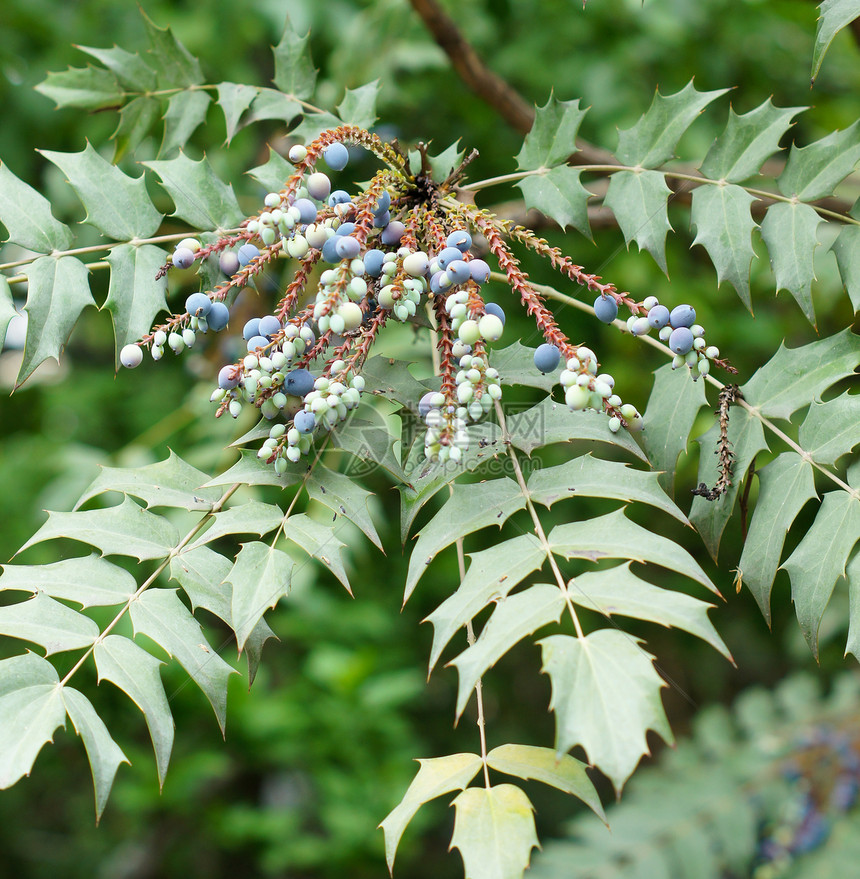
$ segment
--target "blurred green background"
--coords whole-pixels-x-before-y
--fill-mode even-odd
[[[418,624],[456,585],[456,558],[448,550],[400,613],[406,562],[400,548],[398,498],[383,475],[364,480],[376,494],[372,511],[387,553],[384,558],[356,531],[345,552],[357,600],[317,566],[303,565],[291,596],[270,619],[281,641],[268,643],[259,676],[249,694],[246,677],[233,679],[225,743],[203,699],[175,667],[163,670],[178,728],[172,766],[160,795],[145,725],[123,695],[102,687],[98,702],[133,766],[121,768],[100,828],[94,826],[89,768],[75,735],[66,730],[37,759],[33,777],[0,794],[0,877],[130,879],[227,876],[374,877],[386,874],[378,823],[400,798],[416,769],[411,759],[477,748],[475,727],[466,719],[452,729],[456,673],[442,667],[425,683],[431,629]],[[801,144],[855,122],[860,81],[857,46],[846,31],[835,39],[812,93],[808,83],[817,8],[813,2],[734,0],[590,0],[586,12],[578,0],[464,0],[445,4],[480,54],[532,103],[578,98],[591,107],[580,134],[608,149],[649,105],[655,87],[674,93],[694,76],[697,89],[735,88],[697,121],[679,145],[681,158],[700,160],[725,123],[728,104],[744,113],[772,95],[776,106],[812,105],[794,129]],[[213,471],[232,462],[224,448],[244,426],[213,421],[208,400],[216,355],[166,359],[115,379],[109,317],[88,309],[76,329],[60,369],[46,369],[0,406],[0,561],[7,561],[44,519],[43,509],[69,509],[102,463],[129,465],[162,459],[171,447],[199,467]],[[472,180],[511,172],[523,137],[463,86],[406,1],[261,0],[244,8],[224,0],[146,1],[141,5],[156,24],[170,28],[202,62],[209,80],[270,84],[272,52],[288,13],[299,30],[311,29],[314,59],[321,72],[314,102],[333,107],[346,88],[381,79],[378,132],[408,144],[428,139],[440,150],[455,141],[481,153],[468,172]],[[69,223],[83,217],[60,174],[33,149],[82,150],[87,139],[103,148],[117,123],[113,112],[54,111],[52,102],[32,90],[47,72],[88,61],[72,44],[145,50],[145,33],[136,7],[106,0],[4,0],[0,14],[0,158],[18,175],[50,196],[57,215]],[[727,284],[717,290],[714,270],[701,248],[690,249],[689,209],[670,205],[669,281],[646,254],[626,250],[617,229],[598,230],[594,242],[547,227],[542,233],[588,268],[636,295],[694,303],[709,336],[739,368],[741,381],[770,357],[783,337],[790,346],[813,341],[814,333],[788,296],[775,297],[766,258],[753,263],[753,319]],[[728,699],[751,683],[773,685],[794,669],[815,668],[790,609],[787,576],[777,576],[772,634],[748,594],[735,595],[730,572],[740,553],[740,528],[730,525],[719,572],[696,542],[668,519],[659,526],[691,548],[728,598],[711,616],[736,658],[737,669],[692,637],[644,625],[637,627],[675,685],[664,696],[674,729],[682,735],[699,706]],[[552,737],[548,681],[540,676],[538,651],[520,645],[486,679],[489,742],[548,743]],[[281,145],[286,132],[273,121],[248,127],[225,149],[223,116],[215,106],[186,149],[194,159],[205,153],[253,211],[260,190],[243,172],[267,160],[267,144]],[[565,331],[595,347],[630,401],[644,409],[659,356],[568,308],[559,313]],[[459,856],[446,854],[452,817],[444,798],[421,811],[403,838],[396,874],[423,879],[461,876]],[[821,337],[850,324],[852,314],[830,254],[820,247],[814,293]],[[541,837],[556,834],[578,806],[559,793],[529,785]],[[389,352],[429,367],[428,348],[404,333],[389,342]],[[696,474],[697,448],[679,462],[678,499],[684,509]],[[538,344],[534,327],[509,307],[506,339]],[[824,638],[820,676],[843,666],[840,643]],[[837,594],[822,631],[841,632],[847,599]],[[534,260],[523,258],[532,277],[578,296]],[[18,353],[0,354],[0,384],[9,391]],[[501,187],[479,195],[482,206],[514,200],[518,191]],[[466,551],[476,551],[498,536],[495,531],[467,539]],[[143,143],[133,161],[155,156],[157,136]],[[93,276],[93,294],[103,302],[107,277]],[[19,653],[20,644],[5,640],[0,655]],[[210,618],[213,643],[226,636]],[[803,534],[802,518],[786,550]],[[560,504],[546,521],[567,514]]]

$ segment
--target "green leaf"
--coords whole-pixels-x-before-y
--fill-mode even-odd
[[[619,142],[616,156],[623,164],[654,168],[674,157],[674,151],[682,135],[709,103],[729,90],[725,89],[702,92],[696,91],[691,80],[684,88],[675,94],[664,96],[657,91],[649,109],[632,128],[619,132]]]
[[[644,416],[647,428],[641,435],[652,466],[659,471],[658,482],[668,491],[673,492],[678,458],[681,453],[687,451],[689,437],[701,407],[707,404],[704,382],[694,382],[689,369],[674,370],[669,363],[654,372],[654,383]]]
[[[394,451],[395,438],[391,435],[387,424],[373,407],[365,404],[354,410],[350,417],[333,428],[331,434],[334,447],[351,454],[355,459],[355,464],[350,470],[352,475],[368,474],[380,467],[388,472],[397,480],[406,479],[403,469]]]
[[[79,45],[75,47],[95,58],[113,73],[122,86],[132,91],[140,91],[145,92],[155,89],[157,80],[156,73],[137,53],[131,53],[115,45],[110,48],[98,48]]]
[[[387,866],[392,872],[397,847],[406,827],[417,812],[421,805],[443,794],[453,790],[463,790],[480,770],[482,763],[481,757],[475,754],[459,753],[435,758],[418,759],[419,770],[400,803],[393,809],[380,825],[384,833]]]
[[[845,223],[830,248],[835,255],[841,278],[850,298],[855,313],[860,312],[860,226]],[[859,212],[856,204],[851,213]]]
[[[510,416],[505,420],[511,444],[529,454],[536,449],[555,442],[587,441],[606,443],[626,451],[644,461],[645,455],[628,432],[611,433],[607,425],[608,419],[604,414],[593,411],[571,412],[566,405],[547,397],[539,404],[515,415]]]
[[[147,96],[140,96],[125,104],[120,111],[120,120],[111,137],[115,142],[113,162],[115,164],[128,153],[133,153],[147,136],[155,123],[161,116],[161,103],[159,99]]]
[[[599,796],[586,772],[586,765],[566,754],[559,757],[553,749],[526,745],[506,744],[492,749],[487,755],[487,764],[494,770],[526,780],[534,779],[580,798],[605,823],[606,819]]]
[[[195,162],[182,152],[178,157],[168,160],[149,161],[142,163],[158,175],[175,206],[174,216],[184,220],[196,229],[221,231],[238,226],[244,218],[244,214],[238,204],[231,185],[223,183],[216,175],[205,157]]]
[[[233,626],[233,614],[232,609],[233,591],[227,580],[232,568],[231,562],[227,558],[204,546],[191,549],[186,548],[171,557],[169,569],[171,579],[179,583],[189,598],[193,609],[201,607],[213,613],[229,625]]]
[[[454,829],[450,847],[459,849],[464,863],[465,879],[520,879],[529,865],[531,850],[539,844],[534,822],[533,807],[525,793],[515,785],[503,784],[488,788],[475,787],[464,790],[452,803],[456,813]]]
[[[254,534],[262,536],[276,529],[284,519],[283,511],[276,505],[263,503],[255,500],[251,500],[211,516],[212,525],[189,547],[192,549],[210,543],[227,535],[240,534]]]
[[[147,192],[144,177],[132,178],[106,160],[89,144],[79,153],[66,153],[44,150],[39,151],[65,174],[87,211],[86,222],[92,225],[109,238],[124,240],[151,236],[158,230],[163,216],[154,207]]]
[[[274,632],[268,625],[264,619],[260,619],[245,642],[244,649],[248,667],[248,688],[252,686],[261,661],[263,647],[270,638],[278,639]]]
[[[18,312],[15,306],[11,288],[5,276],[0,275],[0,353],[2,353],[9,324],[13,318],[17,316]]]
[[[682,547],[671,540],[631,522],[621,509],[602,516],[583,521],[569,522],[558,525],[549,534],[548,541],[553,552],[566,558],[582,558],[594,561],[605,558],[620,558],[657,564],[682,574],[700,583],[719,596],[719,591],[695,560]]]
[[[94,643],[99,634],[99,628],[93,620],[38,591],[31,599],[0,607],[0,635],[26,640],[44,646],[47,655],[87,647]]]
[[[38,531],[25,543],[19,553],[37,543],[60,537],[77,540],[98,547],[104,555],[119,555],[135,557],[141,561],[165,557],[179,541],[179,536],[174,525],[162,517],[144,510],[126,496],[119,506],[90,511],[64,512],[48,511],[48,519]]]
[[[22,247],[42,253],[47,253],[53,250],[67,250],[71,245],[73,238],[70,228],[54,218],[49,201],[36,190],[22,181],[9,170],[8,165],[0,162],[0,220],[7,229],[9,236],[7,240]]]
[[[374,495],[363,488],[348,476],[317,464],[305,485],[310,497],[326,506],[335,513],[344,516],[356,526],[382,551],[382,544],[375,526],[368,510],[368,499]]]
[[[809,205],[798,203],[777,203],[769,208],[761,225],[761,235],[766,244],[775,278],[777,291],[787,289],[795,299],[812,325],[816,327],[811,291],[812,282],[815,278],[813,260],[814,252],[818,244],[816,230],[823,221],[819,214]]]
[[[303,111],[302,105],[289,96],[275,89],[265,88],[259,88],[249,108],[241,117],[239,127],[244,128],[253,123],[264,120],[277,120],[288,126],[297,117],[301,116]],[[290,137],[295,136],[295,132],[291,132]],[[280,185],[275,191],[280,190]]]
[[[751,242],[752,232],[757,226],[750,213],[750,205],[756,199],[739,186],[730,184],[711,186],[701,186],[693,191],[691,221],[697,230],[693,244],[701,244],[706,250],[717,272],[718,286],[725,280],[729,281],[748,310],[752,311],[750,289],[750,265],[756,255]]]
[[[107,728],[85,695],[70,687],[64,687],[61,692],[65,709],[74,726],[76,732],[83,741],[88,757],[94,782],[96,817],[98,821],[105,807],[119,764],[130,762],[110,735]]]
[[[317,73],[312,62],[309,45],[309,33],[301,37],[293,28],[288,18],[283,34],[277,46],[273,47],[274,61],[274,73],[273,82],[283,92],[300,99],[307,99],[313,94]]]
[[[770,595],[778,567],[786,535],[796,517],[808,500],[816,497],[812,464],[794,452],[784,452],[757,472],[760,485],[758,498],[738,565],[739,575],[754,596],[767,622],[771,624]]]
[[[309,143],[317,138],[322,131],[333,129],[338,127],[342,124],[339,118],[328,112],[307,112],[297,126],[290,131],[290,137],[302,143]]]
[[[648,504],[662,510],[682,522],[687,523],[686,516],[665,493],[659,484],[658,475],[654,472],[631,469],[624,463],[594,458],[589,454],[569,460],[566,464],[533,471],[528,480],[528,489],[532,500],[548,507],[559,500],[574,497],[601,497],[622,500],[626,502],[637,501]]]
[[[256,167],[246,172],[268,192],[277,192],[284,187],[286,180],[295,172],[295,167],[269,145],[269,159],[265,164]]]
[[[428,390],[428,386],[416,380],[409,369],[412,362],[376,355],[368,359],[361,373],[366,378],[367,384],[373,388],[373,393],[378,396],[383,396],[399,403],[417,414],[420,400]]]
[[[738,183],[757,175],[764,161],[779,150],[779,140],[792,124],[793,117],[808,108],[800,107],[780,108],[772,106],[771,99],[767,98],[762,104],[747,113],[738,116],[730,106],[728,121],[725,129],[713,143],[700,167],[701,173],[708,178]]]
[[[517,483],[503,477],[484,483],[454,485],[452,496],[437,514],[418,533],[418,538],[411,554],[404,595],[404,604],[409,598],[427,567],[439,552],[459,538],[490,525],[501,526],[513,513],[525,507],[526,501]]]
[[[432,178],[435,182],[445,180],[453,170],[461,165],[466,152],[458,147],[462,139],[458,138],[458,140],[451,144],[437,155],[426,154],[430,168]],[[418,174],[422,166],[421,154],[416,150],[408,150],[408,164],[411,174]]]
[[[3,565],[3,572],[0,576],[0,590],[16,590],[34,593],[40,592],[55,598],[78,603],[83,607],[111,606],[123,603],[128,600],[136,589],[136,580],[130,573],[95,554],[87,556],[72,558],[44,565]]]
[[[238,461],[227,470],[209,480],[203,487],[207,488],[240,483],[248,485],[273,485],[283,487],[294,484],[301,481],[306,473],[307,464],[300,462],[287,468],[286,472],[279,476],[271,465],[267,465],[258,458],[256,452],[251,450],[242,450]]]
[[[788,349],[783,343],[777,352],[741,389],[747,402],[765,417],[789,419],[794,412],[818,399],[827,388],[841,379],[851,375],[860,363],[860,336],[855,335],[848,328],[832,336],[798,348]]]
[[[370,129],[377,120],[376,107],[378,95],[381,87],[380,81],[376,79],[354,89],[346,89],[343,100],[337,106],[337,113],[344,124],[353,125],[366,130]]]
[[[117,635],[109,635],[95,645],[94,654],[99,681],[108,680],[126,693],[138,706],[144,715],[153,744],[160,787],[163,786],[174,738],[174,723],[159,672],[161,662],[127,638]]]
[[[155,279],[156,274],[167,259],[166,252],[152,245],[135,246],[130,244],[122,244],[110,250],[106,258],[111,268],[108,296],[102,307],[110,312],[114,328],[116,355],[116,368],[119,368],[119,351],[127,344],[139,339],[149,331],[157,314],[168,309],[166,300],[167,278]]]
[[[212,99],[204,90],[184,90],[171,96],[164,117],[164,133],[158,155],[163,158],[172,157],[185,145],[193,133],[205,120],[208,109]]]
[[[15,387],[20,387],[42,362],[49,358],[59,361],[60,354],[81,312],[86,306],[95,304],[89,289],[88,278],[89,271],[81,260],[68,256],[57,258],[46,256],[37,259],[22,270],[27,276],[28,286],[27,299],[24,309],[28,318],[24,352]]]
[[[800,429],[798,441],[802,448],[818,463],[826,465],[835,465],[839,457],[851,451],[860,441],[860,395],[846,393],[828,402],[813,401]]]
[[[568,585],[568,595],[573,602],[607,616],[617,615],[655,622],[663,626],[683,629],[702,639],[731,660],[731,654],[709,619],[707,615],[712,605],[688,595],[655,586],[632,574],[629,563],[609,569],[584,573],[572,579]]]
[[[457,667],[459,677],[456,716],[459,720],[476,685],[485,672],[491,667],[520,640],[550,622],[558,622],[565,605],[564,596],[557,586],[548,584],[536,584],[523,591],[499,600],[490,618],[485,625],[476,642],[461,653],[448,664]]]
[[[268,608],[274,608],[280,599],[289,594],[293,562],[287,553],[260,542],[249,542],[242,545],[234,564],[226,578],[233,588],[231,616],[239,650],[243,649],[247,640]]]
[[[860,120],[843,131],[836,131],[803,148],[793,145],[785,167],[777,182],[781,192],[789,197],[796,197],[802,201],[813,201],[833,194],[833,190],[853,171],[860,157]]]
[[[29,775],[38,753],[45,744],[52,741],[55,730],[66,723],[58,674],[50,663],[33,653],[0,660],[0,789],[9,788],[23,776]]]
[[[199,624],[178,597],[175,589],[151,588],[142,593],[130,606],[130,614],[135,634],[144,633],[179,662],[204,693],[212,706],[223,735],[225,730],[228,678],[235,672],[208,643]]]
[[[581,169],[563,165],[549,169],[543,173],[524,178],[516,184],[522,190],[526,209],[534,208],[556,222],[563,229],[570,225],[585,236],[591,238],[591,233],[588,216],[587,203],[592,194],[582,186],[580,181]]]
[[[469,554],[471,561],[469,568],[458,589],[422,622],[432,622],[434,632],[429,663],[429,673],[433,669],[442,652],[453,636],[490,602],[505,598],[509,592],[531,573],[540,568],[546,559],[546,552],[533,534],[524,534],[493,545],[492,549]]]
[[[218,102],[224,114],[226,131],[226,143],[229,144],[237,130],[240,118],[250,105],[259,92],[257,87],[229,82],[222,82],[217,85]]]
[[[516,158],[519,170],[536,170],[542,168],[550,168],[566,163],[569,157],[577,151],[576,138],[587,109],[580,109],[579,100],[567,101],[558,101],[552,94],[547,103],[542,107],[536,109],[535,120]]]
[[[88,66],[84,68],[71,68],[58,72],[49,72],[45,79],[34,88],[39,92],[55,102],[58,108],[78,108],[92,111],[122,105],[125,95],[114,74],[100,67]]]
[[[855,658],[860,659],[860,553],[856,553],[845,569],[849,596],[849,626],[845,654],[851,653]]]
[[[141,9],[151,47],[150,51],[154,58],[159,88],[163,89],[189,86],[202,83],[204,79],[200,63],[173,35],[170,28],[158,28]]]
[[[822,616],[838,579],[845,574],[846,563],[856,542],[860,539],[860,503],[847,492],[840,490],[826,493],[814,522],[792,554],[781,566],[789,573],[792,596],[801,630],[816,658],[818,657],[818,631]]]
[[[307,554],[318,559],[337,577],[352,596],[352,592],[342,560],[341,550],[346,544],[338,538],[333,524],[317,522],[305,514],[291,515],[282,533]]]
[[[860,0],[823,0],[819,7],[819,16],[817,24],[813,53],[811,77],[814,82],[818,74],[825,54],[836,34],[860,15]]]
[[[612,175],[604,202],[614,213],[628,246],[631,241],[635,240],[640,250],[646,250],[651,253],[660,268],[666,273],[665,242],[667,232],[672,228],[668,220],[667,201],[671,193],[662,173],[655,171],[621,171]]]
[[[618,795],[642,756],[649,753],[645,733],[651,728],[668,743],[672,743],[672,734],[661,702],[660,691],[665,684],[654,669],[652,656],[641,647],[638,640],[617,629],[598,629],[581,638],[555,634],[539,642],[543,650],[543,671],[549,675],[552,685],[551,709],[556,713],[556,750],[560,755],[578,744],[584,748],[591,764],[597,766],[612,782]]]
[[[493,349],[492,354],[492,366],[499,371],[502,384],[506,386],[511,385],[518,385],[538,388],[550,394],[558,384],[557,374],[542,374],[534,368],[534,348],[522,345],[519,340],[515,340],[511,345],[501,349]],[[509,307],[503,300],[502,305]]]
[[[716,561],[723,532],[733,510],[740,485],[751,462],[758,453],[768,448],[760,420],[740,407],[734,407],[731,411],[728,433],[729,446],[734,454],[731,484],[726,493],[712,502],[700,496],[694,497],[689,516],[690,520],[699,532],[712,557]],[[715,485],[718,478],[718,458],[716,452],[719,435],[719,425],[715,423],[706,433],[697,439],[701,448],[699,461],[698,484],[704,483],[710,487]]]

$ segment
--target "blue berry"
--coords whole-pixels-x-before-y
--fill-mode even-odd
[[[689,304],[683,304],[675,307],[671,312],[669,322],[672,327],[676,329],[682,327],[689,328],[696,322],[696,312]]]
[[[397,221],[391,221],[383,230],[380,237],[383,244],[388,245],[392,245],[399,242],[406,230],[404,223]]]
[[[381,274],[385,253],[378,249],[373,249],[365,252],[363,259],[366,274],[371,277],[378,278]]]
[[[504,326],[506,319],[505,311],[497,303],[491,302],[485,303],[485,313],[494,315],[498,317]]]
[[[692,349],[694,338],[691,331],[688,327],[682,326],[673,330],[669,338],[668,344],[673,353],[680,355],[685,355]]]
[[[142,350],[139,346],[132,344],[128,344],[121,349],[119,357],[120,363],[127,368],[136,368],[142,362],[143,356]]]
[[[304,397],[313,390],[315,380],[313,374],[306,369],[302,368],[291,371],[286,375],[284,387],[287,393],[295,396]]]
[[[223,366],[219,372],[218,379],[218,383],[219,387],[225,390],[230,390],[236,388],[239,383],[239,372],[238,368],[232,365]]]
[[[222,301],[215,301],[211,303],[210,310],[206,318],[209,329],[218,332],[224,329],[227,325],[229,321],[229,309]]]
[[[418,405],[418,413],[423,420],[432,408],[431,400],[437,392],[431,391],[423,395]]]
[[[443,292],[451,287],[450,279],[447,279],[444,284],[442,282],[443,276],[447,278],[446,273],[440,270],[433,274],[430,279],[430,288],[432,293],[437,294]]]
[[[375,216],[379,216],[388,212],[391,204],[391,198],[389,193],[387,190],[383,190],[372,212]]]
[[[259,348],[263,348],[269,344],[269,340],[264,336],[260,335],[255,335],[247,341],[247,351],[252,352]]]
[[[246,243],[240,247],[237,254],[239,266],[243,268],[260,255],[259,249],[254,245],[250,243]]]
[[[258,324],[257,331],[260,336],[264,336],[270,339],[277,333],[281,331],[282,327],[280,320],[276,317],[272,315],[267,315],[260,319]]]
[[[338,255],[337,244],[340,239],[339,236],[335,235],[327,239],[322,248],[322,257],[324,261],[333,264],[340,262],[341,257]]]
[[[470,234],[464,230],[456,230],[448,235],[446,242],[447,246],[458,248],[462,253],[466,253],[470,248],[472,244],[472,239]]]
[[[351,200],[349,193],[343,190],[336,190],[329,195],[327,202],[329,206],[333,207],[339,204],[344,204],[350,202]]]
[[[361,248],[359,241],[355,238],[348,235],[334,237],[337,255],[342,259],[353,259],[359,256]]]
[[[352,222],[345,222],[340,225],[337,229],[335,234],[339,236],[351,235],[356,229],[356,224]]]
[[[445,270],[451,262],[462,259],[462,253],[457,247],[449,246],[443,249],[436,257],[436,261],[441,269]]]
[[[317,218],[317,209],[315,205],[310,199],[304,198],[300,198],[295,201],[293,205],[299,212],[301,223],[310,224],[314,222]]]
[[[234,251],[223,251],[219,258],[219,265],[223,273],[228,276],[232,276],[238,271],[240,264],[238,257]]]
[[[473,259],[468,262],[471,276],[476,283],[481,284],[485,283],[488,279],[490,274],[490,267],[483,259]]]
[[[544,374],[552,372],[558,367],[561,357],[561,353],[556,345],[548,343],[543,343],[535,350],[534,357],[534,363],[537,370]]]
[[[297,431],[301,434],[307,434],[312,432],[316,424],[316,419],[314,413],[303,410],[297,413],[294,419],[294,425]]]
[[[191,294],[186,300],[185,305],[186,312],[190,315],[198,317],[206,317],[211,309],[212,302],[206,294],[201,292]]]
[[[618,311],[618,306],[614,297],[601,295],[596,298],[594,302],[594,309],[596,317],[601,321],[605,323],[610,323],[617,317]]]
[[[323,153],[323,157],[326,163],[332,170],[337,171],[343,170],[346,166],[349,160],[349,154],[347,149],[342,143],[336,142],[326,147]]]
[[[252,318],[244,325],[242,333],[243,339],[246,341],[260,334],[259,329],[260,318]]]
[[[647,314],[647,319],[651,327],[656,329],[660,329],[666,326],[670,320],[670,312],[666,306],[658,304],[652,307]]]
[[[174,252],[172,260],[174,267],[181,269],[187,269],[193,264],[195,255],[193,251],[186,247],[178,247]]]
[[[455,284],[461,284],[470,279],[471,275],[468,263],[460,259],[457,259],[450,262],[445,270],[450,281]]]
[[[389,210],[378,214],[373,214],[374,219],[373,222],[374,227],[381,228],[387,227],[391,219]]]

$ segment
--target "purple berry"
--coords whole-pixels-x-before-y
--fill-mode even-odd
[[[259,348],[263,348],[269,345],[269,341],[265,336],[257,335],[250,338],[247,342],[247,351],[252,352]]]
[[[228,276],[234,275],[239,269],[240,265],[238,257],[234,251],[223,251],[219,258],[219,265],[223,273]]]
[[[211,309],[211,301],[205,293],[199,292],[191,294],[186,300],[185,305],[186,312],[190,315],[198,317],[206,317]]]
[[[361,245],[357,239],[348,235],[343,236],[335,236],[335,248],[338,255],[341,259],[347,259],[351,260],[357,258],[361,249]]]
[[[340,224],[337,229],[335,234],[339,236],[343,236],[350,235],[354,232],[356,228],[356,224],[352,222],[347,222]]]
[[[462,253],[457,247],[449,246],[443,249],[436,257],[436,261],[441,269],[445,270],[451,262],[462,259]]]
[[[340,239],[339,236],[335,235],[327,239],[322,248],[322,257],[324,261],[333,264],[340,262],[341,257],[338,255],[337,244]]]
[[[230,390],[236,388],[239,383],[240,370],[235,365],[226,365],[219,371],[218,380],[219,387],[225,390]]]
[[[336,190],[329,195],[327,202],[329,206],[333,207],[339,204],[345,204],[351,201],[350,194],[343,190]]]
[[[388,245],[392,245],[399,242],[406,230],[404,223],[397,221],[391,221],[383,230],[380,237],[383,244]]]
[[[183,269],[190,268],[194,261],[195,255],[191,249],[184,247],[179,247],[174,252],[172,260],[173,264],[176,268]]]
[[[455,284],[461,284],[470,279],[471,275],[468,263],[460,259],[456,259],[449,263],[445,271],[450,281]]]
[[[259,249],[254,245],[250,243],[246,243],[240,247],[237,254],[239,265],[243,268],[260,255]]]
[[[304,198],[296,200],[293,205],[299,212],[300,216],[300,222],[306,224],[312,224],[317,218],[317,209],[314,203],[310,199]]]
[[[389,193],[387,190],[383,190],[372,212],[375,216],[379,216],[389,211],[391,203],[391,198]]]
[[[481,284],[485,283],[488,279],[490,274],[490,267],[483,259],[473,259],[468,262],[471,276],[476,283]]]
[[[614,297],[610,295],[606,296],[601,295],[596,298],[594,302],[594,309],[596,317],[601,321],[608,324],[612,322],[617,317],[618,311],[618,304]]]

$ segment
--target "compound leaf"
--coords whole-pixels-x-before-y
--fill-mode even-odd
[[[44,646],[47,655],[87,647],[94,643],[99,634],[99,628],[93,620],[39,591],[33,597],[23,601],[0,607],[0,634],[29,641]]]
[[[337,107],[338,115],[344,124],[352,125],[365,129],[370,129],[377,120],[376,109],[377,100],[381,85],[378,79],[367,83],[354,89],[346,89],[344,97]]]
[[[118,163],[123,156],[137,149],[147,136],[156,121],[160,119],[162,106],[161,102],[158,98],[147,96],[141,96],[132,99],[121,108],[119,122],[111,137],[115,142],[113,162]]]
[[[344,516],[356,526],[381,550],[382,544],[368,509],[368,500],[374,494],[364,489],[348,476],[318,464],[308,478],[305,486],[310,497],[326,506],[335,513]]]
[[[9,236],[8,241],[37,252],[48,253],[54,250],[65,250],[71,246],[72,238],[71,230],[52,215],[50,202],[46,198],[11,172],[5,163],[0,163],[0,221],[6,228]]]
[[[827,402],[813,400],[799,431],[799,444],[817,463],[834,466],[838,458],[852,450],[860,441],[860,395],[852,395],[847,393]]]
[[[284,535],[306,553],[318,559],[337,577],[351,595],[352,592],[341,556],[341,550],[346,544],[337,537],[334,526],[328,523],[319,523],[305,514],[299,514],[290,517],[284,529]]]
[[[238,482],[247,485],[273,485],[283,487],[294,484],[302,480],[308,465],[298,463],[289,467],[284,474],[278,475],[272,466],[266,464],[258,458],[256,452],[249,450],[241,450],[239,460],[227,470],[209,480],[203,487],[207,488],[234,484]]]
[[[580,108],[578,99],[571,101],[558,101],[551,95],[546,105],[536,109],[535,120],[517,156],[517,167],[522,170],[536,170],[542,168],[550,168],[563,164],[577,150],[576,139],[580,125],[587,111]]]
[[[811,75],[813,83],[818,74],[825,54],[836,34],[860,15],[860,0],[823,0],[819,7],[819,16],[817,24],[813,54]]]
[[[267,162],[248,171],[248,175],[258,182],[267,192],[278,192],[284,185],[289,176],[295,171],[295,167],[269,145],[269,158]]]
[[[776,181],[783,194],[808,202],[831,195],[836,186],[850,174],[860,159],[860,120],[843,131],[836,131],[804,147],[792,146],[785,168]]]
[[[102,48],[77,45],[76,48],[95,58],[113,73],[122,86],[132,91],[139,91],[143,92],[155,89],[157,81],[156,73],[141,57],[138,53],[132,53],[115,45],[109,48]]]
[[[201,607],[213,613],[229,625],[233,626],[233,613],[232,609],[233,593],[230,583],[226,582],[233,566],[227,558],[205,546],[201,546],[191,549],[185,548],[171,558],[169,568],[170,578],[180,584],[187,595],[194,609]]]
[[[93,111],[122,105],[125,95],[114,74],[104,68],[89,66],[82,68],[69,67],[66,71],[49,72],[44,80],[34,87],[39,92],[55,102],[58,108],[77,108]]]
[[[0,353],[2,353],[5,342],[6,333],[11,320],[18,315],[12,294],[11,287],[3,275],[0,279]]]
[[[150,51],[154,58],[157,75],[158,86],[163,89],[192,86],[204,82],[203,73],[199,62],[172,33],[169,27],[161,28],[155,25],[141,9],[151,47]]]
[[[205,120],[208,109],[212,99],[204,90],[183,90],[171,96],[164,117],[164,133],[158,156],[166,158],[172,156],[185,145],[193,133]]]
[[[591,237],[587,206],[588,201],[593,195],[581,185],[580,178],[581,170],[567,165],[559,165],[539,174],[524,178],[516,184],[522,190],[526,209],[534,208],[556,222],[562,229],[572,226],[587,237]]]
[[[836,259],[841,278],[850,298],[855,313],[860,312],[860,227],[854,224],[844,224],[830,248]],[[852,216],[859,210],[856,204],[851,211]]]
[[[231,534],[254,534],[262,536],[272,531],[280,525],[284,517],[283,511],[276,505],[263,503],[255,500],[251,500],[215,514],[212,518],[212,525],[191,545],[192,549]]]
[[[300,99],[307,99],[312,95],[316,80],[317,72],[313,65],[309,45],[309,33],[301,37],[293,28],[291,22],[287,20],[283,34],[277,46],[273,47],[274,61],[274,71],[273,82],[283,92]]]
[[[249,108],[241,117],[239,127],[244,128],[255,122],[272,119],[277,120],[288,126],[297,117],[302,116],[302,105],[288,95],[276,89],[266,88],[259,88]],[[278,191],[283,184],[274,187],[274,191]],[[290,132],[291,137],[295,137],[295,130]]]
[[[230,82],[220,82],[217,87],[217,101],[224,114],[226,131],[226,141],[228,145],[237,131],[241,116],[248,108],[259,92],[258,87]]]

